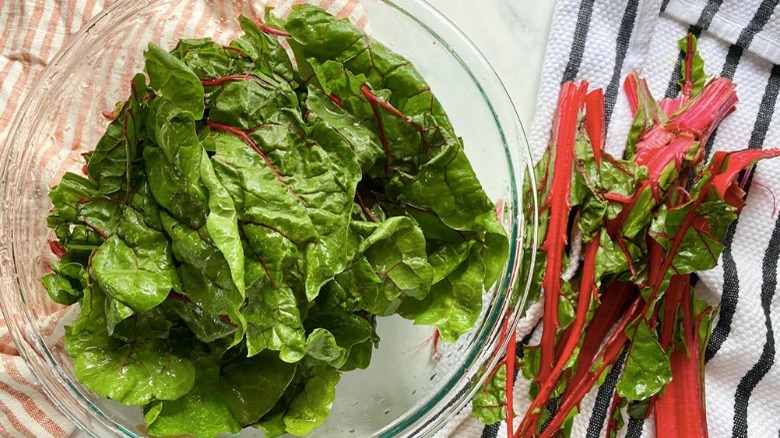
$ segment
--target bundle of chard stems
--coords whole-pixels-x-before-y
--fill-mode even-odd
[[[648,418],[653,412],[657,437],[707,437],[703,356],[716,308],[696,296],[692,284],[695,273],[715,268],[723,247],[721,240],[743,206],[752,167],[759,160],[780,155],[779,149],[749,149],[708,154],[708,139],[722,120],[737,108],[736,84],[726,78],[707,78],[692,34],[680,40],[683,56],[679,96],[655,101],[645,80],[635,73],[625,78],[624,88],[633,118],[622,159],[605,152],[605,107],[603,90],[589,88],[588,82],[562,84],[548,148],[534,169],[539,207],[537,261],[527,269],[533,283],[528,302],[542,301],[543,311],[540,342],[516,352],[516,334],[504,329],[507,353],[474,398],[473,413],[488,424],[505,419],[508,437],[545,437],[568,436],[582,398],[615,367],[620,367],[608,417],[607,436],[615,436],[623,424],[622,410],[636,418]],[[513,393],[516,371],[530,382],[530,404],[525,412],[515,412]]]

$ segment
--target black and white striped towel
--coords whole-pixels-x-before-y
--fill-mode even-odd
[[[690,31],[700,37],[699,47],[709,75],[730,77],[735,81],[740,101],[737,111],[727,118],[707,145],[707,151],[780,146],[780,109],[777,101],[780,83],[780,0],[557,0],[538,97],[537,114],[530,133],[531,148],[538,157],[546,144],[561,81],[584,79],[605,90],[608,126],[607,149],[616,155],[622,151],[631,119],[621,84],[625,75],[637,69],[647,79],[655,97],[676,96],[681,56],[676,41]],[[780,256],[780,223],[773,194],[780,195],[780,160],[763,161],[756,168],[747,203],[737,223],[727,233],[725,250],[717,268],[701,275],[696,291],[713,303],[721,302],[720,314],[706,353],[706,379],[708,424],[711,437],[778,437],[780,433],[780,362],[774,334],[780,322],[780,298],[777,267]],[[573,428],[573,437],[603,437],[611,394],[616,376],[609,376],[601,389],[593,390],[584,401]],[[505,426],[483,426],[463,413],[463,423],[443,432],[457,438],[505,438]],[[631,420],[619,436],[654,437],[653,422]],[[514,409],[522,415],[528,405],[527,386],[518,381]],[[532,308],[530,320],[540,312]],[[523,327],[533,327],[527,320]]]

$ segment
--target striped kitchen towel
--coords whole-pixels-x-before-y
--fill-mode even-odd
[[[35,1],[15,0],[0,1],[0,145],[5,144],[9,126],[27,91],[31,89],[37,77],[47,64],[65,43],[68,37],[99,12],[110,5],[111,0],[39,0]],[[49,400],[19,355],[13,343],[4,319],[0,316],[0,437],[67,437],[75,432],[75,427]]]
[[[27,93],[32,89],[38,76],[54,56],[67,42],[70,36],[118,0],[0,0],[0,145],[4,145],[9,132],[9,125]],[[49,400],[16,350],[5,322],[0,314],[0,438],[60,438],[78,435],[76,428]],[[283,15],[295,3],[317,3],[339,17],[346,17],[361,26],[366,24],[366,17],[359,0],[258,0],[252,1],[230,0],[192,0],[193,7],[180,14],[175,26],[169,26],[155,34],[158,41],[161,35],[172,38],[204,36],[197,31],[209,17],[235,18],[239,14],[260,15],[266,6],[275,6],[278,13]],[[37,324],[44,336],[55,328],[60,312],[51,314]],[[133,66],[117,63],[119,71],[111,72],[128,78],[135,72],[129,70]],[[137,37],[152,40],[154,29],[142,29]],[[52,303],[52,312],[57,312],[57,306]],[[114,102],[104,102],[107,109]]]
[[[611,153],[622,153],[631,119],[622,88],[623,78],[634,69],[647,79],[655,98],[677,96],[681,56],[676,42],[690,31],[700,37],[699,47],[710,75],[734,79],[740,101],[737,110],[724,122],[705,147],[707,151],[780,146],[780,110],[777,99],[780,88],[780,0],[559,0],[556,5],[537,103],[537,114],[528,139],[537,158],[546,146],[561,81],[584,80],[605,90],[608,126],[607,147]],[[713,303],[720,303],[720,314],[706,352],[706,395],[710,437],[777,437],[780,433],[780,362],[780,352],[776,349],[774,328],[780,323],[780,298],[777,267],[780,254],[780,224],[774,194],[780,194],[780,160],[767,160],[756,167],[746,207],[727,234],[725,249],[717,269],[702,274],[696,287],[698,294]],[[601,388],[593,390],[583,403],[572,430],[572,437],[599,437],[605,434],[607,416],[617,375],[610,374]],[[484,427],[469,419],[458,427],[455,437],[505,438],[505,427],[498,425]],[[618,436],[654,437],[654,422],[631,419]],[[518,381],[514,411],[523,413],[528,405],[527,386]],[[532,327],[539,313],[533,308],[522,327]]]

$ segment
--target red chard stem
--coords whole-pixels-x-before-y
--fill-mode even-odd
[[[551,163],[554,169],[547,198],[550,210],[548,230],[544,241],[540,248],[546,255],[546,265],[542,283],[544,294],[544,305],[543,328],[541,340],[541,350],[540,371],[536,381],[542,383],[546,381],[554,366],[554,351],[555,339],[559,328],[558,307],[561,291],[561,276],[568,231],[568,219],[571,208],[570,193],[572,171],[574,159],[575,139],[578,126],[578,118],[588,84],[578,85],[568,81],[562,87],[558,104],[558,112],[553,127],[553,135],[551,141]]]

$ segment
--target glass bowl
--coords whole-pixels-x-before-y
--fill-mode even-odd
[[[219,42],[227,42],[240,31],[235,20],[239,13],[263,12],[264,2],[217,2],[210,0],[120,1],[99,15],[74,36],[67,47],[50,63],[19,111],[0,155],[0,305],[18,350],[55,404],[84,431],[93,436],[145,436],[140,408],[127,407],[91,394],[74,378],[72,362],[63,345],[63,326],[73,321],[78,311],[51,303],[39,280],[54,259],[46,241],[54,236],[44,223],[49,206],[48,191],[66,171],[78,171],[82,164],[81,154],[92,149],[108,124],[100,114],[129,94],[129,78],[143,67],[142,51],[150,40],[168,49],[181,37],[211,36]],[[503,209],[503,218],[510,240],[510,259],[494,289],[484,292],[483,311],[475,327],[454,345],[441,345],[435,354],[433,329],[394,317],[379,319],[378,330],[382,339],[368,369],[346,373],[339,385],[331,417],[311,435],[318,437],[354,437],[433,436],[465,406],[476,387],[498,360],[505,343],[501,337],[502,316],[521,308],[529,278],[518,267],[531,264],[534,254],[523,253],[521,240],[535,230],[535,214],[523,215],[522,183],[531,157],[515,109],[498,77],[472,43],[450,22],[429,5],[421,0],[363,0],[357,8],[345,7],[346,1],[321,1],[332,13],[347,16],[366,28],[371,35],[410,60],[430,84],[465,143],[465,150],[489,197]],[[261,431],[246,429],[240,436],[261,436]],[[281,15],[289,5],[278,5]]]

